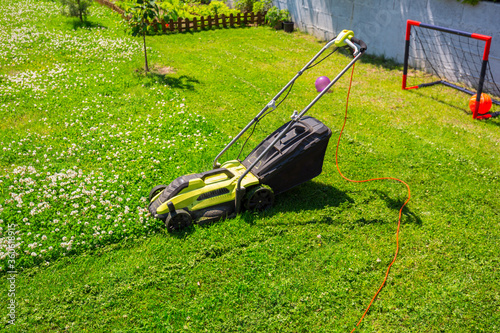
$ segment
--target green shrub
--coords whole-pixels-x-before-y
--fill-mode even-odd
[[[253,12],[256,13],[263,13],[269,10],[271,6],[272,2],[272,0],[262,0],[255,2],[253,5]]]
[[[280,19],[282,22],[286,22],[290,21],[291,18],[290,13],[287,9],[281,9],[279,13]]]
[[[279,10],[275,5],[268,10],[266,15],[265,18],[266,21],[269,26],[274,27],[281,22],[285,22],[290,20],[290,14],[288,10],[286,9]]]
[[[191,14],[199,16],[206,16],[223,15],[229,16],[230,14],[237,15],[241,11],[234,9],[230,9],[224,2],[220,1],[213,1],[208,5],[200,5],[190,6],[189,10]]]
[[[258,0],[239,0],[235,2],[235,7],[242,12],[251,12],[253,9],[254,3],[258,2],[256,1]]]
[[[480,0],[457,0],[457,1],[468,4],[472,5],[476,5],[478,4]],[[494,2],[500,2],[500,0],[485,0],[483,1]]]
[[[276,6],[272,6],[268,11],[265,17],[266,22],[269,26],[274,27],[280,21],[279,10]]]

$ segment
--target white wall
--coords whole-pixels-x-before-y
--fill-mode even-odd
[[[490,66],[498,85],[500,81],[500,3],[482,2],[475,6],[463,4],[455,0],[274,0],[274,4],[280,8],[288,8],[298,28],[319,38],[325,40],[333,38],[343,29],[353,30],[356,36],[366,42],[368,46],[368,53],[385,56],[402,63],[404,56],[404,47],[406,20],[410,19],[449,28],[492,36],[492,46],[490,54]]]

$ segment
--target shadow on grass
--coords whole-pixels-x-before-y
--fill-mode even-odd
[[[82,29],[102,28],[107,29],[107,27],[100,24],[96,22],[88,21],[87,20],[82,22],[82,21],[75,19],[68,23],[73,30]]]
[[[226,27],[223,27],[221,23],[219,26],[212,25],[211,29],[206,26],[202,30],[199,26],[196,31],[191,28],[191,29],[180,32],[177,31],[169,32],[166,35],[172,34],[189,35],[201,34],[213,31],[227,30],[231,29],[249,29],[253,27],[253,26],[248,25],[242,26],[244,25],[240,26],[235,25],[235,27],[230,27],[228,22]]]
[[[402,200],[389,197],[387,194],[381,191],[375,190],[374,193],[378,195],[380,198],[386,202],[388,208],[392,210],[399,211],[406,200],[406,197]],[[407,205],[402,210],[403,217],[401,222],[407,224],[412,223],[416,225],[421,226],[422,222],[421,218],[414,213],[410,211]]]
[[[191,91],[195,90],[195,84],[199,84],[199,80],[193,77],[185,75],[166,74],[162,74],[151,72],[146,74],[142,71],[136,71],[136,75],[141,76],[145,79],[144,86],[147,87],[154,86],[158,84],[168,85],[172,88],[176,89],[191,90]]]
[[[245,211],[239,216],[248,224],[253,225],[264,216],[271,217],[275,215],[287,212],[294,212],[298,213],[302,212],[311,211],[316,216],[307,221],[284,221],[275,222],[276,225],[291,225],[328,224],[344,223],[335,217],[339,215],[345,210],[353,209],[355,201],[344,192],[339,190],[333,186],[309,181],[291,190],[276,196],[275,201],[275,205],[269,210],[262,212],[253,212]],[[382,191],[374,191],[374,194],[382,199],[386,204],[389,209],[398,212],[406,199],[392,198]],[[182,239],[196,232],[196,228],[203,227],[209,227],[217,223],[224,223],[224,219],[220,221],[189,227],[169,233],[171,236]],[[422,220],[406,206],[403,211],[402,223],[407,224],[411,223],[420,226],[422,225]],[[349,222],[353,227],[374,224],[379,224],[392,223],[392,220],[380,219],[369,219],[361,218],[354,221]]]
[[[403,69],[403,65],[390,58],[386,58],[385,56],[377,56],[369,54],[365,54],[360,58],[360,62],[370,64],[390,70],[401,70]]]
[[[421,89],[413,89],[408,91],[410,92],[410,93],[419,95],[419,96],[430,99],[433,101],[457,110],[460,111],[466,115],[472,116],[472,113],[470,112],[466,109],[457,105],[452,104],[445,101],[441,99],[429,95],[424,92],[423,94]],[[425,87],[423,91],[427,90],[425,89]]]
[[[445,101],[439,98],[437,98],[426,93],[425,94],[425,90],[429,89],[430,90],[429,88],[425,89],[424,87],[424,90],[418,89],[414,89],[410,90],[410,93],[416,94],[424,98],[427,98],[433,101],[457,110],[458,111],[462,112],[463,114],[467,116],[472,117],[472,112],[469,110],[465,108]],[[489,118],[491,119],[487,119],[488,123],[496,126],[500,126],[499,118]],[[464,94],[464,99],[466,96],[467,100],[467,104],[470,95]],[[494,105],[490,111],[490,112],[494,112],[497,110],[493,110]]]
[[[332,186],[309,181],[291,190],[276,196],[274,207],[268,211],[262,212],[246,212],[241,216],[247,223],[254,224],[255,220],[259,219],[263,216],[272,216],[286,212],[298,212],[322,210],[328,206],[333,212],[350,206],[355,202],[345,193]],[[318,218],[310,221],[306,221],[298,223],[304,225],[308,224],[325,223],[330,224],[333,220],[323,215],[318,215]],[[279,224],[288,224],[287,220]]]
[[[403,70],[403,65],[398,63],[397,61],[391,58],[388,58],[384,56],[378,56],[370,54],[365,53],[359,60],[360,63],[364,63],[373,65],[384,68],[390,70]],[[352,58],[352,52],[341,47],[338,52],[343,55]]]
[[[266,215],[271,216],[285,212],[322,211],[317,213],[317,217],[308,221],[298,222],[295,221],[292,223],[301,225],[314,224],[330,224],[339,223],[337,216],[345,210],[353,209],[355,201],[345,193],[330,185],[326,185],[313,182],[308,182],[290,191],[276,197],[275,206],[270,211],[264,212],[247,212],[242,214],[242,218],[249,224],[254,224],[256,220]],[[389,209],[398,212],[406,199],[402,200],[389,197],[385,192],[378,191],[373,192],[384,201]],[[405,205],[403,212],[402,223],[408,224],[410,223],[421,226],[423,221]],[[388,220],[360,218],[351,224],[359,226],[373,224],[380,224],[387,223]],[[285,225],[289,224],[286,220],[277,224]]]

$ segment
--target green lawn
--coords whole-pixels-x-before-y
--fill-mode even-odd
[[[231,220],[169,234],[146,211],[149,188],[185,174],[209,170],[216,153],[325,45],[307,34],[276,32],[266,27],[218,30],[148,37],[149,59],[157,74],[142,75],[142,43],[126,33],[118,15],[95,3],[88,27],[61,15],[55,1],[5,0],[0,3],[0,223],[1,328],[8,331],[175,332],[350,332],[379,286],[394,255],[398,210],[406,199],[406,188],[393,180],[354,184],[341,179],[335,165],[335,146],[343,121],[348,82],[347,75],[309,111],[333,130],[321,176],[277,197],[275,207],[263,213],[245,213]],[[410,184],[413,197],[403,214],[399,256],[384,287],[357,332],[494,332],[500,330],[499,292],[500,212],[498,203],[500,167],[500,120],[472,121],[467,96],[440,86],[416,91],[401,91],[401,68],[389,61],[366,56],[355,68],[348,120],[339,151],[340,170],[349,178],[398,177]],[[245,149],[246,153],[315,97],[314,80],[320,75],[335,76],[349,59],[339,53],[303,74],[284,104],[260,123]],[[15,260],[15,325],[8,325],[9,280],[7,251],[9,228],[14,223],[18,256]],[[223,156],[222,160],[234,159],[240,144]]]

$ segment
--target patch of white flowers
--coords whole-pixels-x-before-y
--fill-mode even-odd
[[[0,270],[5,270],[7,259],[7,226],[15,224],[15,247],[20,267],[46,262],[71,253],[78,253],[128,238],[142,237],[156,231],[162,223],[150,217],[147,208],[147,196],[151,187],[160,183],[166,183],[183,174],[196,171],[186,169],[185,154],[196,153],[199,159],[211,141],[216,140],[215,127],[199,114],[190,110],[177,92],[166,85],[152,84],[138,95],[124,90],[117,79],[122,73],[125,63],[141,55],[140,40],[113,36],[113,31],[99,28],[60,31],[43,29],[43,22],[60,13],[57,2],[26,0],[5,0],[0,3],[0,64],[4,70],[0,71],[0,114],[22,116],[28,112],[22,126],[3,131],[0,140],[0,249]],[[67,55],[68,61],[58,62],[54,60],[54,53]],[[93,9],[98,16],[104,9],[96,4]],[[37,65],[29,67],[34,58]]]

